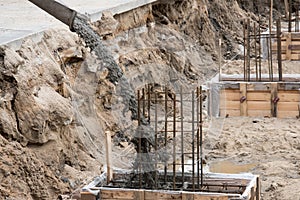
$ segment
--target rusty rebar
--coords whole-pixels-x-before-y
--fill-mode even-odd
[[[142,188],[142,171],[141,167],[142,169],[141,162],[141,142],[142,144],[141,137],[141,133],[138,133],[137,136],[139,137],[138,140],[138,166],[139,182],[139,187]],[[141,101],[140,94],[140,90],[138,90],[138,126],[142,125],[141,124],[141,118],[140,105]]]
[[[197,115],[196,113],[197,127],[197,137],[196,135],[197,139],[197,187],[199,190],[200,186],[200,173],[199,175],[200,171],[200,124],[199,119],[200,121],[199,114],[199,110],[200,98],[201,98],[200,96],[199,87],[197,87],[197,92],[196,96],[197,100],[196,107],[196,111]]]
[[[246,20],[244,20],[243,27],[243,39],[244,53],[244,81],[246,81],[246,48],[247,50],[246,45]]]
[[[158,153],[157,155],[158,147],[157,149],[158,142],[158,138],[157,133],[158,135],[157,129],[158,129],[157,125],[158,121],[158,108],[157,103],[158,103],[157,99],[157,95],[155,92],[155,123],[154,127],[155,131],[155,140],[154,144],[155,154],[155,170],[157,170],[158,158]],[[159,188],[158,187],[158,172],[156,172],[155,175],[155,189]]]
[[[200,155],[201,161],[200,159],[201,167],[201,189],[203,186],[203,130],[202,132],[203,126],[202,109],[203,103],[202,94],[203,96],[202,90],[202,86],[200,86],[200,106],[199,104],[200,110]]]
[[[184,140],[183,123],[183,102],[182,87],[180,89],[180,101],[181,105],[180,110],[181,126],[181,159],[182,175],[182,186],[184,186]]]
[[[176,94],[174,94],[173,101],[173,189],[176,189]]]
[[[258,81],[258,67],[257,52],[257,36],[256,25],[254,22],[254,33],[255,39],[254,43],[255,55],[255,67],[256,81]]]
[[[142,113],[143,113],[142,117],[145,118],[146,114],[145,115],[146,111],[145,107],[146,105],[145,106],[146,102],[145,89],[145,88],[142,88]]]
[[[270,59],[270,71],[271,81],[273,81],[273,66],[272,45],[272,33],[273,17],[273,0],[270,0],[270,10],[269,25],[269,47],[270,55],[269,53]]]
[[[194,107],[195,107],[194,103],[195,95],[193,90],[192,92],[192,114],[191,112],[192,116],[192,183],[193,191],[195,191],[195,139],[194,141],[195,135],[194,118],[195,116],[194,111]]]
[[[262,65],[261,60],[261,29],[260,24],[261,26],[260,16],[259,18],[259,23],[258,32],[259,46],[259,53],[258,51],[259,55],[259,81],[261,81],[261,63]]]
[[[248,17],[247,22],[247,34],[246,32],[247,36],[247,67],[246,65],[247,69],[247,81],[250,81],[250,68],[251,62],[250,58],[251,54],[250,39],[250,20]]]
[[[279,81],[282,81],[282,58],[281,43],[281,22],[280,18],[279,18],[276,23],[277,23],[277,53],[278,67]]]
[[[291,32],[292,30],[292,0],[289,0],[289,8],[288,23],[288,32]]]
[[[164,146],[166,152],[167,145],[167,141],[168,125],[168,100],[167,102],[168,96],[168,90],[166,86],[165,89],[165,97],[164,95],[165,99],[165,127],[164,142]],[[167,159],[165,159],[164,172],[164,179],[166,185],[167,182]]]
[[[148,109],[148,122],[150,123],[151,118],[150,117],[151,102],[151,96],[150,91],[151,93],[151,87],[148,83],[147,92],[148,99],[147,97],[148,102],[147,109],[148,107],[147,111]]]

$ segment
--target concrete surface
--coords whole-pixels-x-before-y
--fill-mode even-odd
[[[59,27],[68,29],[68,27],[44,11],[37,7],[33,4],[26,0],[0,0],[0,45],[2,45],[21,40],[26,37],[30,37],[38,35],[47,29]],[[103,11],[109,11],[115,14],[122,13],[147,4],[157,1],[158,0],[56,0],[59,2],[75,10],[80,13],[88,16],[91,21],[95,21],[100,18]]]

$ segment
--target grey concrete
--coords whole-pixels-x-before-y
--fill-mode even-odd
[[[64,28],[68,29],[68,27],[56,19],[40,9],[26,0],[0,0],[0,45],[2,45],[21,40],[26,37],[30,37],[38,35],[45,30],[51,28]],[[101,17],[102,12],[106,11],[110,11],[114,14],[119,14],[150,3],[157,1],[158,0],[56,0],[59,2],[75,10],[79,13],[87,15],[91,21],[95,21]]]

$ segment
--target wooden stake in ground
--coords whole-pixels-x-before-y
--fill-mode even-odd
[[[105,132],[106,138],[106,153],[107,175],[107,184],[109,184],[113,177],[113,170],[111,164],[111,154],[112,150],[111,145],[111,136],[110,132]]]

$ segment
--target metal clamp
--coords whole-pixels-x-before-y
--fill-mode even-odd
[[[281,99],[279,97],[275,97],[273,100],[273,104],[274,102],[275,104],[279,102],[278,101]]]
[[[247,99],[246,96],[242,96],[240,99],[241,104],[242,103]]]

